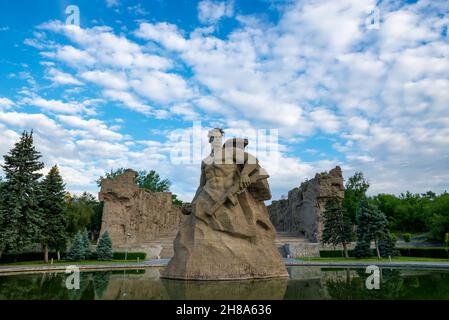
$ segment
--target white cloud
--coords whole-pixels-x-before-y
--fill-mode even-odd
[[[85,110],[85,105],[75,102],[64,102],[59,100],[51,99],[48,100],[41,97],[34,97],[32,98],[25,98],[21,101],[27,105],[36,106],[46,111],[57,113],[63,113],[74,114],[79,113]]]
[[[107,8],[108,7],[118,7],[120,5],[120,1],[118,0],[105,0]]]
[[[48,71],[47,78],[50,80],[55,84],[58,85],[83,85],[83,83],[74,77],[70,74],[61,71],[54,68],[52,68]]]
[[[116,101],[120,102],[125,106],[131,109],[142,113],[147,115],[151,113],[152,109],[151,107],[143,103],[137,98],[133,95],[128,92],[124,91],[108,90],[104,90],[102,95],[114,101]]]
[[[11,100],[9,99],[4,97],[0,97],[0,108],[4,109],[8,109],[14,106],[16,104]]]
[[[128,84],[127,79],[125,74],[116,72],[117,73],[113,73],[108,71],[100,71],[97,70],[93,71],[87,71],[80,74],[82,78],[89,81],[100,85],[106,88],[118,90],[125,90],[128,88]]]
[[[232,1],[222,2],[218,1],[205,0],[198,2],[198,16],[199,20],[203,23],[215,23],[224,17],[232,17],[234,13],[234,5]]]

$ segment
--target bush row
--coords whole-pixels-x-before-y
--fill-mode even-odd
[[[25,253],[8,253],[2,254],[1,258],[0,259],[0,263],[26,262],[27,261],[36,261],[43,260],[44,258],[44,253],[42,252],[27,252]],[[52,258],[57,261],[57,253],[55,252],[49,252],[49,257],[50,261]],[[66,254],[62,253],[61,252],[61,260],[65,255]]]
[[[416,257],[438,258],[449,258],[449,248],[445,247],[414,247],[410,248],[398,248],[399,252],[400,252],[401,256]]]
[[[145,260],[146,256],[146,253],[140,252],[128,252],[127,255],[127,260],[137,260],[138,257],[140,261]],[[124,260],[125,258],[126,253],[124,252],[114,252],[113,254],[113,258],[116,260]]]
[[[396,248],[400,253],[401,256],[414,257],[441,258],[449,258],[449,248],[445,247],[412,247],[410,248]],[[343,250],[320,250],[320,257],[333,258],[340,257],[344,257]],[[348,250],[349,257],[355,257],[354,250]],[[376,256],[375,249],[372,249],[372,256]]]
[[[27,252],[25,253],[4,253],[0,259],[0,263],[7,263],[37,261],[42,261],[44,258],[44,252]],[[140,252],[128,252],[127,257],[128,260],[137,260],[138,257],[142,262],[146,257],[146,253]],[[125,252],[114,252],[112,257],[116,260],[125,260]],[[53,258],[56,262],[57,258],[57,252],[49,252],[49,261]],[[90,254],[89,260],[96,260],[97,256],[95,252]],[[65,259],[66,253],[60,253],[61,259]]]

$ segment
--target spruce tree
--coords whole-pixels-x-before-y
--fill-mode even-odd
[[[357,231],[358,245],[360,249],[366,248],[366,243],[371,243],[371,241],[374,241],[376,252],[379,259],[381,256],[379,249],[379,241],[386,238],[389,234],[387,226],[387,220],[385,215],[374,205],[370,203],[366,199],[362,201],[357,214]]]
[[[45,255],[44,260],[48,263],[48,252],[49,248],[57,248],[65,244],[67,236],[66,231],[67,223],[65,213],[65,186],[57,166],[54,165],[41,183],[41,200],[40,205],[43,212],[43,223],[41,233],[41,242],[44,248]]]
[[[396,248],[396,241],[388,231],[388,233],[384,238],[379,241],[379,247],[380,255],[383,257],[391,257],[396,256],[400,253],[399,252]]]
[[[84,229],[83,234],[82,232],[83,243],[85,254],[85,259],[89,259],[91,257],[90,242],[88,233],[87,229]]]
[[[109,235],[107,231],[106,231],[101,236],[96,249],[97,257],[98,260],[106,261],[107,260],[113,260],[113,257],[112,242]]]
[[[85,242],[83,238],[83,236],[81,232],[79,232],[75,235],[74,240],[72,246],[68,254],[67,255],[67,260],[76,261],[86,260],[85,259],[86,250],[85,247]]]
[[[337,198],[332,198],[327,201],[323,215],[324,221],[324,227],[322,237],[322,242],[326,244],[339,245],[341,244],[343,247],[345,257],[349,258],[347,247],[347,245],[352,239],[352,225],[349,217],[345,209],[342,205],[341,200]]]
[[[39,179],[43,175],[38,172],[44,168],[44,164],[40,161],[41,155],[35,148],[33,144],[33,132],[29,133],[25,131],[18,142],[14,146],[4,157],[4,163],[2,166],[6,180],[2,186],[2,205],[0,208],[0,251],[6,248],[16,251],[21,251],[27,246],[39,241],[39,235],[42,224],[42,212],[39,205]]]

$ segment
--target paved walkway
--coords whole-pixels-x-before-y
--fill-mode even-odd
[[[48,271],[58,272],[61,271],[65,271],[67,266],[75,265],[81,270],[99,270],[122,269],[138,269],[150,267],[162,267],[167,265],[169,259],[160,259],[158,260],[149,260],[138,263],[125,263],[91,264],[92,265],[84,264],[76,265],[76,263],[72,264],[37,265],[21,266],[16,265],[12,266],[0,266],[0,274],[29,273]],[[351,262],[337,261],[333,262],[329,261],[312,261],[289,259],[284,259],[286,266],[309,266],[332,267],[346,267],[359,268],[371,265],[376,265],[381,267],[400,268],[426,269],[439,270],[449,270],[449,262]]]

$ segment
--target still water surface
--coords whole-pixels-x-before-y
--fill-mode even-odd
[[[228,282],[230,281],[183,281],[159,279],[160,268],[147,268],[138,270],[80,272],[80,290],[69,290],[65,288],[66,273],[48,273],[9,275],[0,275],[0,299],[85,299],[89,300],[100,299],[112,300],[123,299],[236,299],[449,299],[449,271],[435,271],[392,269],[381,269],[380,290],[368,290],[365,285],[366,278],[370,275],[365,273],[365,269],[342,269],[300,266],[288,268],[290,277],[285,279]]]

